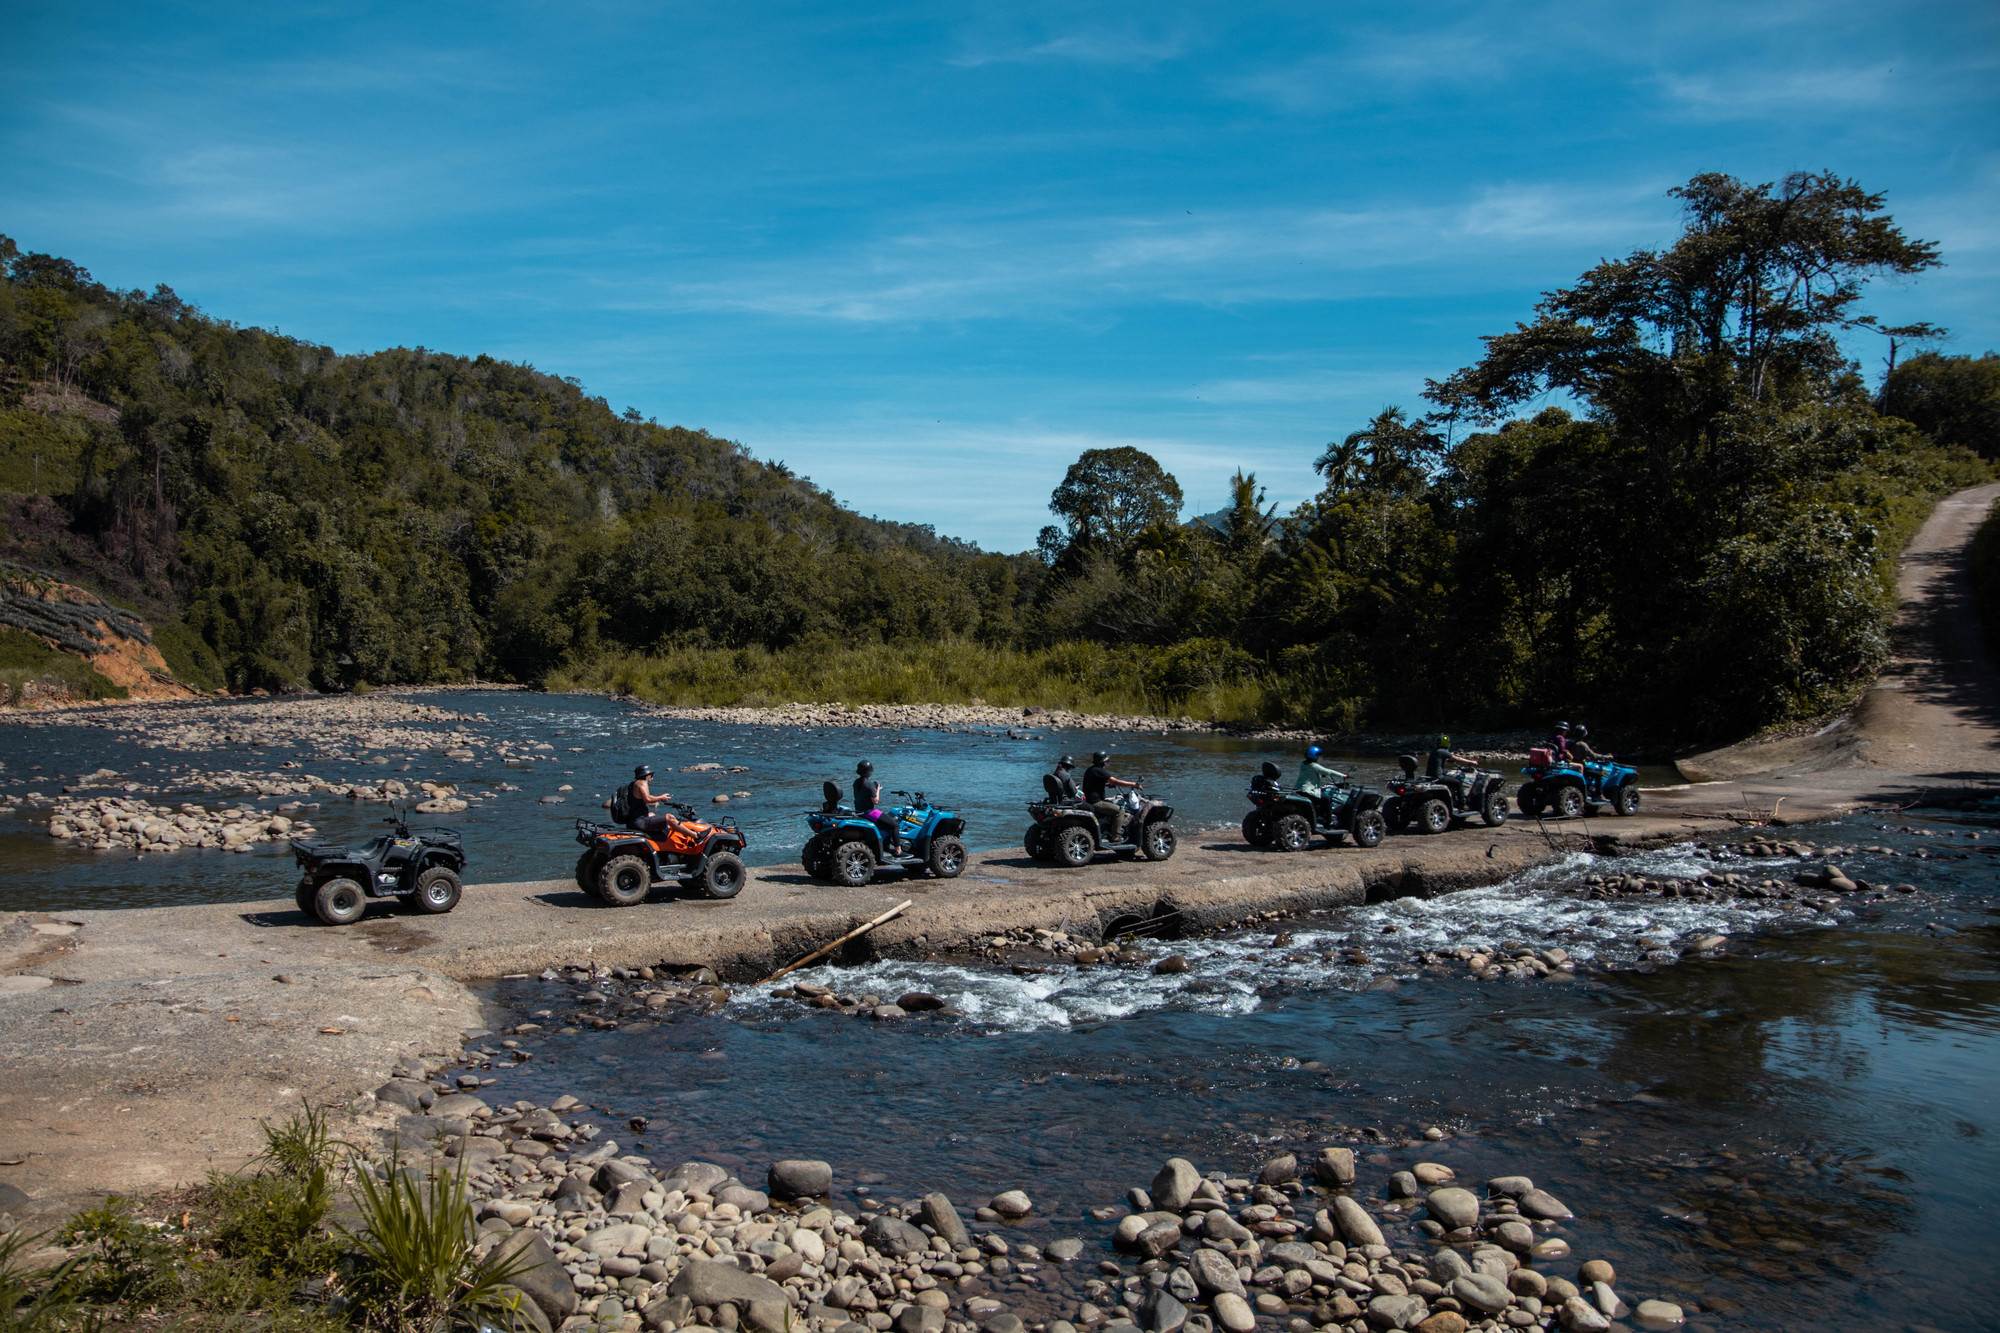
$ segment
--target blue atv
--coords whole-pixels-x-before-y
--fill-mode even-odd
[[[1636,768],[1610,760],[1577,762],[1557,759],[1550,749],[1539,747],[1530,751],[1530,764],[1521,770],[1524,777],[1516,797],[1521,814],[1533,818],[1547,812],[1567,819],[1600,812],[1606,808],[1620,817],[1636,814],[1641,803]]]
[[[922,792],[895,791],[891,794],[907,798],[907,803],[888,810],[897,833],[898,847],[894,852],[884,849],[882,831],[868,816],[842,803],[840,787],[830,781],[823,784],[823,806],[805,812],[813,832],[802,851],[802,867],[817,880],[849,887],[868,885],[880,870],[894,868],[909,874],[927,872],[943,880],[959,877],[966,865],[967,854],[962,838],[965,821],[954,813],[933,807]]]

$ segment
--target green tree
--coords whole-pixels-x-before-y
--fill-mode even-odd
[[[1052,493],[1050,508],[1063,522],[1063,539],[1070,550],[1095,550],[1123,555],[1145,531],[1175,524],[1184,498],[1179,484],[1151,455],[1129,445],[1087,451],[1078,458]]]
[[[1926,352],[1902,362],[1889,371],[1883,387],[1883,411],[1913,423],[1936,443],[1966,447],[1989,459],[2000,458],[2000,356],[1990,352],[1976,358]]]

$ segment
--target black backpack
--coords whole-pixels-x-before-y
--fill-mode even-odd
[[[633,819],[636,800],[633,790],[634,784],[629,783],[622,786],[615,792],[610,804],[610,812],[615,822],[627,825]]]

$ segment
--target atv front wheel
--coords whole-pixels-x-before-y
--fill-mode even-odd
[[[459,903],[462,893],[462,884],[458,875],[445,866],[431,866],[418,876],[414,891],[408,900],[415,909],[426,914],[445,914],[453,910]]]
[[[313,913],[323,924],[335,926],[350,924],[360,919],[365,912],[366,902],[362,886],[355,880],[345,877],[335,877],[322,882],[315,891]]]
[[[955,879],[962,873],[966,864],[966,849],[961,840],[954,836],[933,837],[928,850],[927,865],[932,876],[942,879]]]
[[[1564,818],[1579,818],[1585,813],[1585,800],[1583,790],[1578,786],[1566,783],[1556,792],[1555,805],[1557,813]]]
[[[1294,852],[1305,849],[1311,841],[1311,825],[1304,815],[1294,813],[1284,813],[1272,823],[1271,836],[1272,845],[1281,851]]]
[[[1243,837],[1248,844],[1254,847],[1262,847],[1270,844],[1270,831],[1269,822],[1262,810],[1254,810],[1244,817],[1242,824]]]
[[[747,872],[741,859],[732,852],[719,851],[706,856],[696,883],[704,897],[713,900],[726,900],[737,896],[747,879]]]
[[[1503,792],[1495,790],[1487,794],[1482,804],[1481,817],[1487,827],[1496,827],[1503,825],[1507,818],[1507,803]]]
[[[1055,837],[1055,850],[1057,861],[1072,868],[1078,868],[1089,864],[1096,850],[1094,841],[1089,831],[1083,827],[1072,825],[1061,830]]]
[[[1452,820],[1450,807],[1442,799],[1430,798],[1423,803],[1419,810],[1419,821],[1423,831],[1432,834],[1444,833],[1450,828]]]
[[[1628,781],[1618,789],[1611,804],[1612,812],[1620,816],[1631,816],[1637,813],[1641,804],[1641,795],[1635,781]]]
[[[1173,827],[1167,820],[1161,819],[1148,826],[1142,836],[1142,846],[1147,859],[1154,862],[1163,862],[1171,858],[1177,848],[1177,836]]]
[[[596,896],[607,905],[615,907],[628,907],[644,902],[652,887],[651,871],[646,862],[635,855],[626,854],[610,858],[598,871],[595,887]]]
[[[869,884],[873,879],[876,867],[874,855],[862,839],[852,838],[841,842],[831,849],[826,858],[827,877],[844,887],[860,887]]]
[[[1356,845],[1365,849],[1379,846],[1387,832],[1387,824],[1380,810],[1364,810],[1355,816],[1353,830],[1353,839]]]

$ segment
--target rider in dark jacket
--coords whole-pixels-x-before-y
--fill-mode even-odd
[[[1122,841],[1125,812],[1108,798],[1108,788],[1135,788],[1140,784],[1111,775],[1108,765],[1110,755],[1105,752],[1095,752],[1092,757],[1092,765],[1085,773],[1082,784],[1084,797],[1098,819],[1100,828],[1111,842]]]
[[[896,819],[881,807],[882,784],[874,778],[872,761],[863,760],[858,763],[852,788],[854,810],[875,823],[882,836],[885,854],[898,854],[900,850]]]
[[[1079,786],[1074,776],[1075,762],[1073,756],[1066,754],[1061,756],[1055,765],[1052,774],[1060,797],[1067,800],[1078,800],[1081,794]]]

